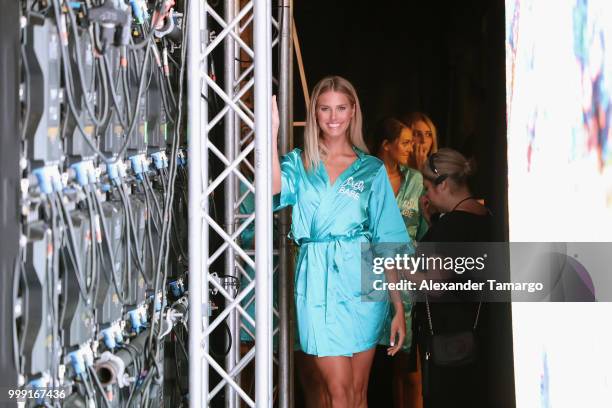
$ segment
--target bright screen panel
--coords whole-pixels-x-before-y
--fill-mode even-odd
[[[506,52],[509,228],[511,241],[534,242],[612,242],[612,2],[605,0],[506,0]],[[612,406],[612,305],[603,303],[514,303],[513,308],[513,332],[517,407],[541,407]]]

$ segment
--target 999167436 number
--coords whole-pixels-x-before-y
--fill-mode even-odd
[[[9,400],[16,400],[39,399],[64,399],[66,396],[66,391],[63,389],[8,389],[6,395]]]

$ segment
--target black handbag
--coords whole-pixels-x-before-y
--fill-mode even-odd
[[[452,333],[442,334],[434,334],[430,310],[427,296],[425,296],[427,316],[428,319],[429,331],[426,336],[426,343],[425,358],[426,362],[441,367],[459,367],[471,364],[476,361],[478,353],[478,346],[475,333],[478,323],[482,302],[479,303],[473,327],[469,330],[465,330]]]

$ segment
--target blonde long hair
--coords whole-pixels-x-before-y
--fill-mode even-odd
[[[421,112],[411,112],[401,117],[400,120],[402,122],[414,131],[414,128],[417,122],[422,121],[431,129],[433,142],[429,152],[426,154],[429,156],[434,153],[438,152],[438,139],[437,130],[432,120],[425,114]]]
[[[349,142],[354,146],[366,153],[369,152],[364,141],[362,127],[363,120],[359,100],[355,89],[349,81],[339,76],[328,76],[319,81],[313,89],[309,105],[307,118],[304,133],[304,152],[305,160],[304,164],[307,169],[316,168],[319,164],[326,156],[326,149],[320,141],[320,128],[316,119],[316,111],[318,99],[321,94],[329,91],[333,91],[345,94],[354,108],[354,114],[349,125],[348,132]]]

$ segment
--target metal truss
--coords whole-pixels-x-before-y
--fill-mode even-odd
[[[209,406],[214,398],[224,391],[225,407],[238,408],[243,402],[252,407],[272,407],[274,391],[273,367],[280,363],[278,389],[281,407],[289,407],[291,403],[291,350],[289,285],[285,285],[288,260],[287,246],[282,244],[279,253],[282,273],[280,300],[280,313],[273,306],[273,260],[271,170],[271,99],[273,82],[272,50],[279,45],[279,104],[281,112],[281,147],[289,148],[291,113],[291,0],[279,0],[278,19],[273,18],[272,0],[225,0],[222,15],[206,1],[190,0],[188,18],[188,133],[189,185],[189,353],[190,357],[189,382],[190,408]],[[232,340],[229,353],[222,364],[213,357],[209,349],[211,333],[225,321],[228,325]],[[241,388],[241,372],[255,359],[255,399]],[[209,207],[212,195],[221,188],[224,196],[224,220],[214,219]],[[210,68],[211,53],[223,46],[223,75],[221,86]],[[226,300],[223,309],[213,320],[209,303],[209,287],[213,288]],[[257,242],[254,249],[241,246],[240,235],[254,223]],[[239,342],[241,328],[253,338],[255,345],[242,357]],[[255,195],[255,214],[243,214],[238,209],[251,193]],[[272,343],[280,327],[273,327],[273,316],[278,316],[281,330],[278,360],[274,357]],[[224,259],[224,272],[219,279],[210,269],[212,264],[220,259]],[[211,160],[222,163],[223,169],[216,175],[208,171]],[[218,127],[223,127],[224,140],[213,140],[211,133]],[[210,237],[211,232],[221,238],[222,244],[212,248]],[[222,30],[214,36],[210,35],[209,22],[213,22]],[[214,112],[208,102],[214,99],[222,101],[222,106]],[[256,311],[254,320],[245,310],[255,300]],[[282,215],[280,232],[286,234],[288,216]],[[211,370],[222,379],[211,389]],[[255,269],[255,277],[249,276],[248,269]],[[246,192],[239,189],[240,184],[246,187]],[[243,286],[235,285],[242,278]],[[254,334],[248,327],[255,327]]]

